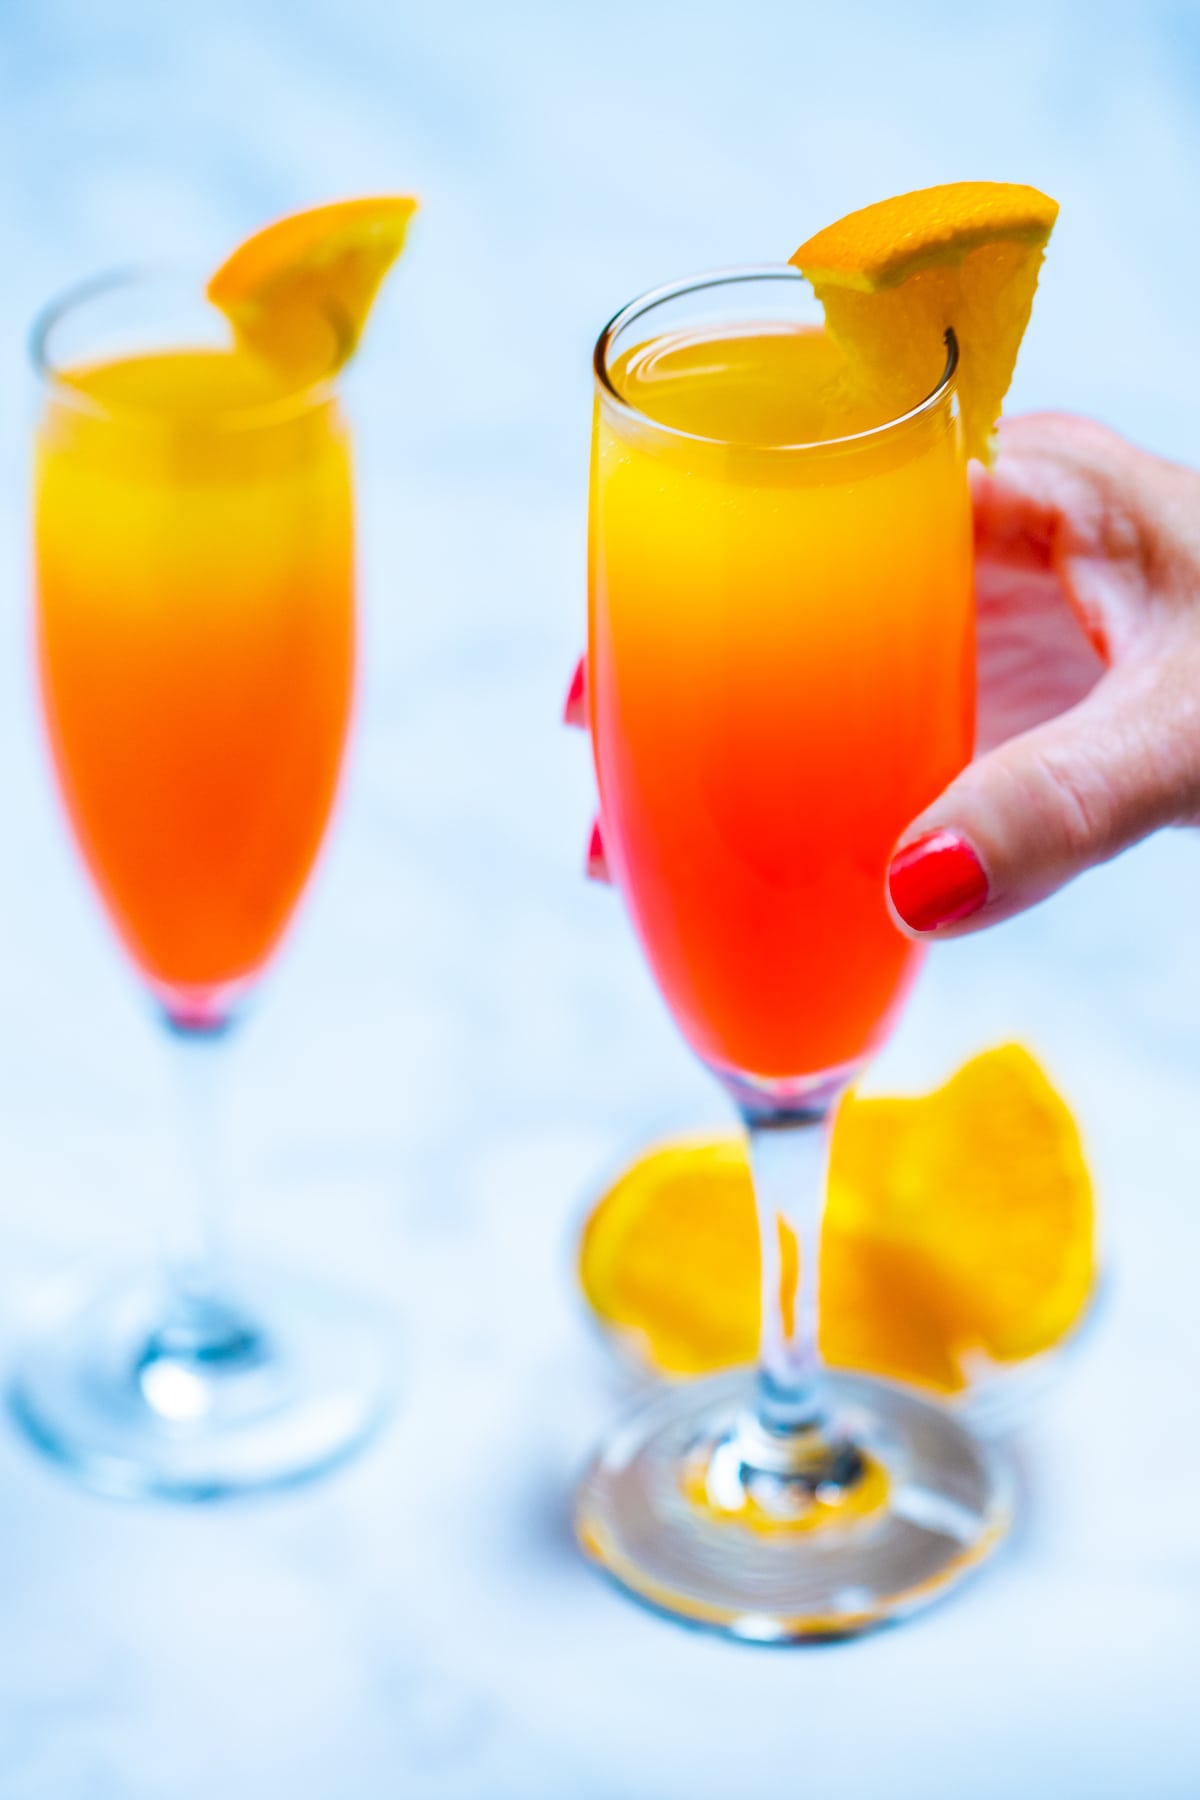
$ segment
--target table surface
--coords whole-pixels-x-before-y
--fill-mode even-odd
[[[874,1082],[917,1090],[980,1046],[1015,1035],[1033,1046],[1079,1109],[1103,1194],[1108,1298],[1090,1341],[1016,1441],[1022,1519],[1001,1559],[963,1595],[903,1630],[820,1652],[749,1651],[680,1630],[630,1605],[579,1561],[568,1533],[568,1494],[583,1457],[626,1398],[571,1291],[572,1236],[594,1186],[645,1138],[723,1111],[667,1022],[614,896],[579,879],[592,793],[586,746],[557,725],[563,689],[582,639],[590,344],[600,322],[632,293],[688,270],[783,256],[816,226],[881,193],[978,173],[1039,183],[1064,203],[1012,403],[1083,409],[1169,454],[1200,461],[1194,174],[1200,149],[1200,31],[1182,6],[798,6],[400,7],[381,0],[157,6],[146,0],[25,0],[5,12],[0,104],[0,782],[9,814],[0,907],[0,1333],[11,1348],[41,1283],[74,1257],[144,1248],[179,1191],[159,1036],[77,869],[47,778],[31,690],[28,629],[26,323],[43,299],[88,272],[148,256],[209,264],[266,217],[334,194],[415,187],[425,208],[352,380],[360,472],[364,665],[357,734],[340,820],[310,899],[231,1061],[231,1125],[239,1237],[270,1254],[322,1265],[385,1303],[401,1330],[402,1405],[387,1435],[337,1478],[283,1498],[191,1511],[92,1500],[0,1434],[0,1792],[9,1800],[486,1796],[703,1797],[785,1782],[846,1796],[1185,1796],[1200,1787],[1194,1624],[1200,1599],[1200,1331],[1198,846],[1183,835],[1154,842],[1004,930],[935,955]]]

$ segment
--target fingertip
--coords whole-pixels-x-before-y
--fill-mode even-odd
[[[585,861],[585,873],[588,879],[603,884],[611,885],[612,878],[606,854],[600,820],[598,816],[592,822]]]
[[[563,723],[568,726],[587,730],[589,724],[586,664],[586,656],[581,656],[577,662],[563,708]]]
[[[889,862],[886,879],[888,902],[896,922],[906,934],[924,940],[947,926],[958,924],[980,911],[989,899],[989,880],[982,858],[968,838],[954,828],[927,829],[899,846]]]

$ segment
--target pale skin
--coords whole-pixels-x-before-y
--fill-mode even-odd
[[[1032,415],[1003,422],[993,469],[973,468],[979,656],[979,729],[976,759],[901,836],[901,849],[931,830],[954,832],[971,846],[987,874],[987,899],[970,916],[913,937],[961,936],[1010,917],[1161,827],[1200,822],[1200,474],[1142,451],[1100,425],[1065,415]]]
[[[973,465],[979,698],[976,758],[899,838],[898,852],[936,832],[969,845],[986,879],[986,894],[969,915],[917,932],[892,909],[898,925],[913,938],[961,936],[1015,915],[1161,827],[1200,823],[1200,474],[1141,450],[1101,425],[1067,415],[1041,414],[1002,421],[993,469]],[[584,723],[582,680],[579,675],[567,718]],[[588,872],[605,879],[602,848],[594,840]]]

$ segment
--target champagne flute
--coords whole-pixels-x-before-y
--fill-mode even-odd
[[[1001,1541],[1011,1514],[1006,1471],[950,1412],[898,1386],[824,1369],[818,1345],[818,1255],[828,1122],[839,1098],[889,1031],[923,953],[895,927],[885,900],[885,870],[898,835],[970,757],[974,708],[971,516],[955,389],[957,350],[950,333],[941,378],[896,418],[855,385],[808,285],[794,269],[763,266],[678,283],[631,303],[612,320],[596,344],[590,523],[589,709],[607,860],[661,991],[685,1039],[734,1099],[748,1134],[762,1245],[762,1335],[758,1370],[669,1388],[614,1431],[580,1486],[575,1523],[585,1550],[633,1594],[667,1613],[744,1638],[772,1642],[852,1633],[913,1611],[944,1591]],[[780,1220],[799,1240],[799,1287],[786,1292],[781,1281]]]

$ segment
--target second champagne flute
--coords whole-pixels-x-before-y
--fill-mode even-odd
[[[159,1009],[177,1060],[195,1206],[170,1232],[167,1262],[85,1290],[27,1346],[12,1393],[17,1416],[38,1444],[106,1492],[200,1498],[298,1479],[344,1456],[377,1420],[382,1389],[378,1340],[360,1305],[321,1286],[266,1273],[250,1280],[224,1259],[215,1151],[220,1121],[211,1090],[238,1007],[274,953],[313,866],[333,806],[351,710],[355,636],[351,465],[335,375],[343,353],[337,320],[326,319],[307,367],[282,371],[234,340],[227,321],[201,297],[201,286],[164,276],[103,279],[51,307],[35,328],[34,357],[43,392],[36,472],[37,649],[45,717],[56,773],[76,840],[112,923]]]

